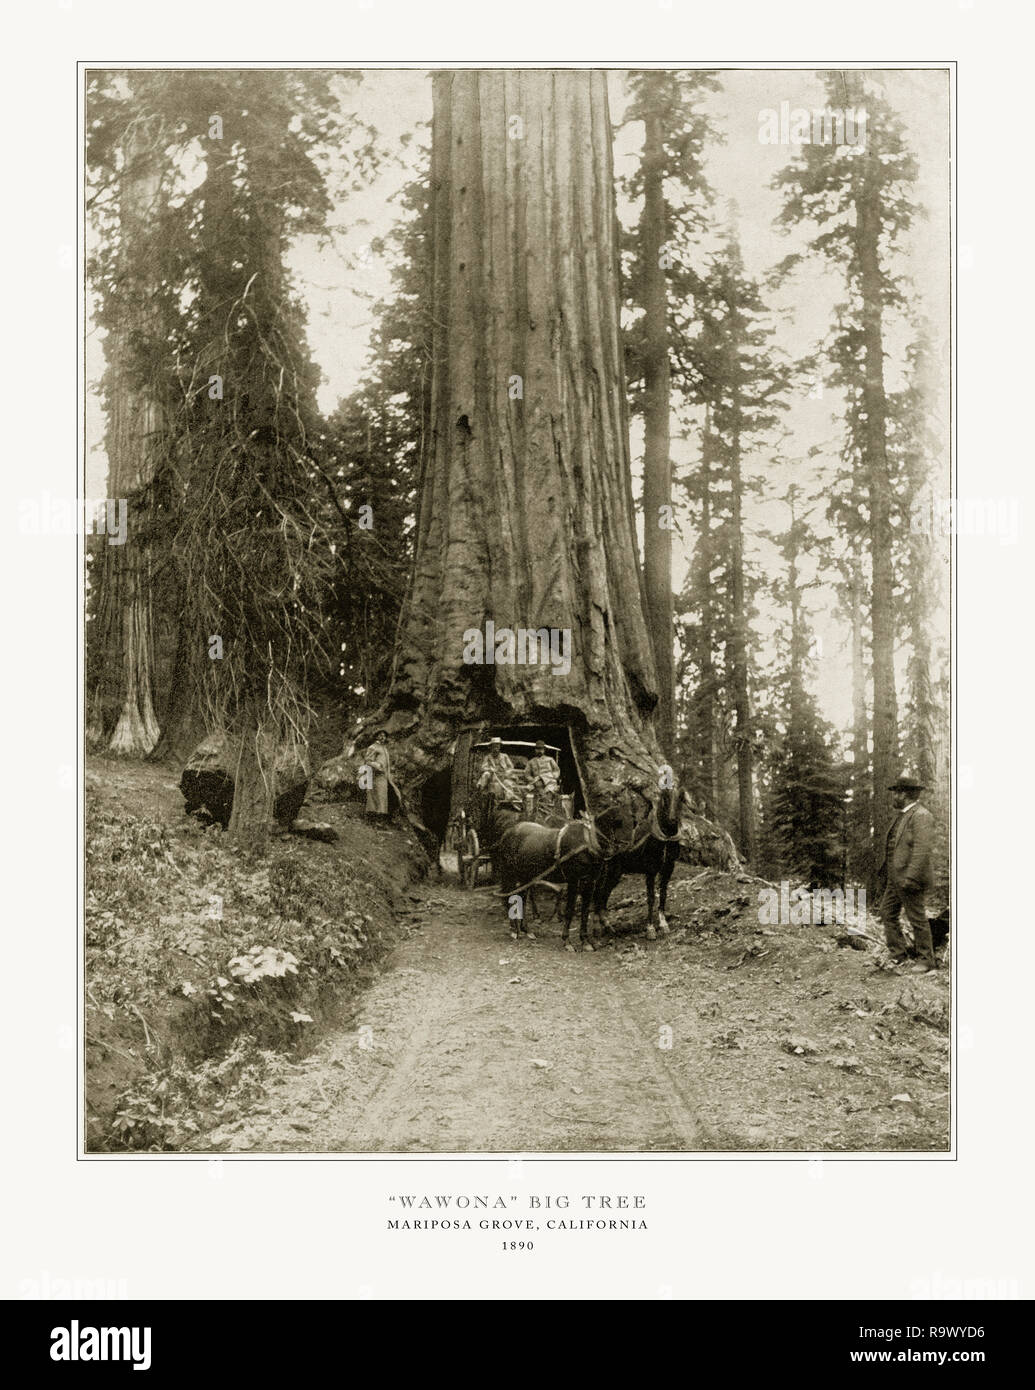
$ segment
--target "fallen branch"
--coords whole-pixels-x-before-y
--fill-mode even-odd
[[[122,1056],[133,1063],[137,1063],[140,1059],[135,1055],[127,1052],[110,1043],[93,1038],[84,1030],[85,1041],[99,1047],[105,1048]]]
[[[865,940],[878,947],[885,944],[883,940],[870,934],[865,930],[853,927],[850,924],[843,935],[855,937]]]
[[[721,872],[714,868],[708,868],[696,875],[685,883],[687,888],[694,886],[709,874]]]
[[[178,875],[182,878],[186,879],[186,876],[173,859],[170,852],[166,849],[165,853],[165,857]]]
[[[149,1051],[151,1046],[151,1038],[147,1023],[141,1012],[135,1003],[130,1002],[128,1006],[136,1015],[140,1020],[144,1029],[145,1037],[145,1044]]]

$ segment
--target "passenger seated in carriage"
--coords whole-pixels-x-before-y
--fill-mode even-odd
[[[477,789],[486,793],[494,799],[497,805],[511,805],[520,810],[523,799],[517,784],[516,770],[509,756],[502,751],[501,738],[491,738],[489,752],[485,757],[477,784]]]
[[[549,813],[556,809],[560,788],[560,769],[555,759],[547,754],[545,743],[540,740],[536,742],[534,756],[528,761],[527,770],[530,777],[537,809]]]

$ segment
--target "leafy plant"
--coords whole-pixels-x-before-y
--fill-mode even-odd
[[[176,1058],[168,1066],[149,1073],[120,1095],[111,1127],[112,1148],[125,1150],[164,1151],[184,1149],[205,1126],[226,1120],[265,1094],[265,1083],[278,1068],[279,1060],[274,1052],[257,1049],[252,1035],[241,1035],[220,1059],[208,1059],[193,1067]]]

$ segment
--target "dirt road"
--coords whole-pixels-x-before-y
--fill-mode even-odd
[[[236,1133],[228,1147],[322,1151],[474,1151],[691,1150],[709,1147],[689,1087],[658,1046],[660,1022],[648,991],[619,968],[613,949],[575,955],[560,948],[559,923],[550,924],[537,942],[515,942],[505,935],[501,920],[489,922],[489,895],[443,888],[433,893],[426,922],[396,954],[390,968],[368,992],[352,1025],[324,1046],[270,1100],[280,1115],[271,1132],[254,1117]]]
[[[441,887],[427,890],[410,935],[360,1001],[357,1013],[269,1091],[268,1100],[248,1116],[208,1136],[206,1146],[220,1152],[490,1152],[940,1149],[947,1145],[947,1041],[895,1003],[904,981],[874,977],[866,956],[818,943],[793,930],[761,947],[759,934],[680,931],[654,944],[632,935],[591,954],[567,954],[560,945],[560,922],[548,924],[536,943],[510,941],[488,892]],[[799,1053],[788,1048],[786,1038],[799,1031],[816,1040]]]

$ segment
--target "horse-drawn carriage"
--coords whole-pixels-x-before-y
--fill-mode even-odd
[[[448,818],[443,819],[446,850],[455,851],[461,887],[473,889],[486,862],[499,874],[499,897],[506,913],[511,937],[529,934],[518,898],[531,915],[549,919],[557,914],[560,892],[567,890],[563,942],[570,950],[569,931],[577,903],[581,899],[580,949],[592,950],[587,922],[591,905],[605,928],[608,896],[624,873],[643,873],[648,893],[648,938],[666,930],[664,913],[667,885],[679,853],[681,816],[689,806],[686,792],[673,785],[661,790],[655,802],[641,793],[639,814],[634,806],[590,816],[585,784],[570,729],[527,726],[495,729],[485,720],[460,732],[452,748]],[[738,866],[731,842],[724,836],[729,852],[722,861]],[[544,763],[535,762],[536,741],[543,742]],[[655,879],[661,884],[655,905]]]
[[[473,742],[457,754],[459,766],[454,769],[454,801],[449,840],[456,853],[461,887],[474,888],[483,865],[491,863],[501,812],[510,810],[515,818],[548,826],[560,826],[572,819],[576,790],[565,786],[559,763],[561,748],[544,742],[544,756],[554,761],[557,773],[555,786],[549,777],[536,776],[532,766],[537,744],[526,740],[504,739]],[[497,772],[497,759],[501,756],[504,762]]]

